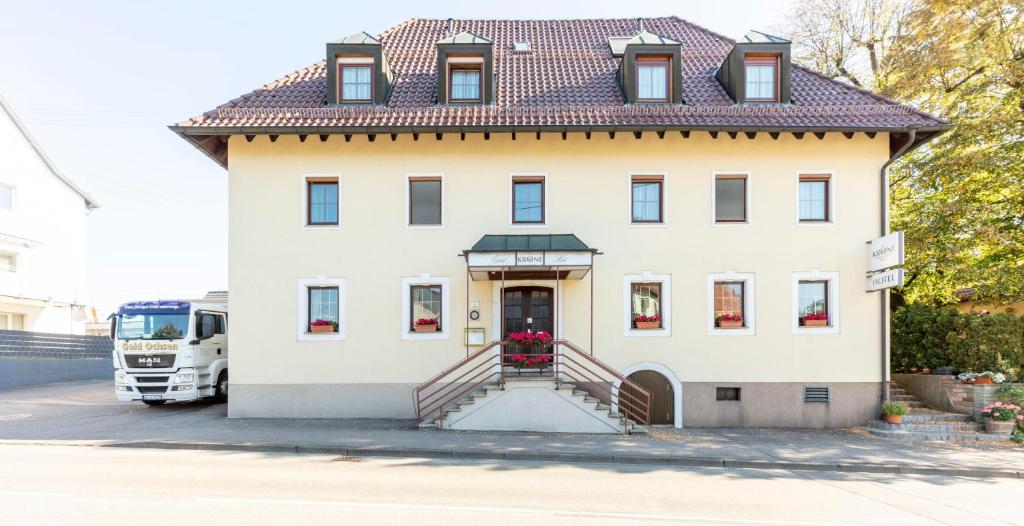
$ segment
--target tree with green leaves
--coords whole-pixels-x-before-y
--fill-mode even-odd
[[[956,301],[958,291],[971,288],[974,299],[999,305],[1024,300],[1024,0],[801,0],[783,30],[793,38],[796,59],[831,76],[947,118],[955,127],[890,166],[892,229],[905,231],[907,244],[907,284],[896,292],[895,304],[910,301],[942,304]]]

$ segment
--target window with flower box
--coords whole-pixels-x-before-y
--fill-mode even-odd
[[[622,313],[623,335],[630,337],[664,337],[671,336],[671,301],[672,297],[671,286],[671,274],[654,274],[649,271],[640,274],[624,275],[623,280],[623,296]]]
[[[755,277],[753,273],[738,273],[730,270],[729,272],[708,275],[708,315],[708,334],[713,335],[754,335],[755,319],[755,307],[754,295]]]
[[[448,339],[450,330],[450,295],[448,278],[423,274],[419,276],[402,278],[402,318],[401,335],[403,340],[425,340]]]
[[[794,273],[793,280],[793,314],[794,333],[826,333],[835,334],[839,331],[838,272],[817,272]]]
[[[299,310],[297,328],[297,340],[302,341],[333,340],[345,340],[345,278],[337,278],[319,277],[298,280],[297,286]]]

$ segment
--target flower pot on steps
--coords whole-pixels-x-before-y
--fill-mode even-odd
[[[1012,433],[1016,422],[1014,421],[997,421],[990,419],[985,419],[985,427],[986,433],[1008,435]]]
[[[903,423],[903,415],[883,415],[884,421],[889,424],[898,425]]]
[[[992,378],[988,377],[978,377],[974,379],[974,383],[977,384],[992,384],[993,382]]]

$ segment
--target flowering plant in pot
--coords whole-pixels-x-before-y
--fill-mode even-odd
[[[897,402],[884,402],[881,407],[881,412],[884,420],[890,424],[901,424],[903,420],[903,416],[908,412],[908,408],[905,404]]]
[[[515,365],[520,368],[537,366],[543,369],[545,367],[552,363],[553,359],[553,354],[539,354],[535,355],[521,354],[515,354],[510,357],[510,361]]]
[[[414,323],[414,328],[415,332],[436,332],[438,328],[439,324],[437,318],[418,318]]]
[[[1024,414],[1021,414],[1021,407],[1015,404],[998,401],[981,409],[981,413],[985,418],[985,424],[986,432],[998,434],[1011,434],[1017,422],[1024,421]]]
[[[716,326],[720,328],[743,328],[743,316],[739,314],[725,313],[716,317]]]
[[[536,333],[526,332],[510,332],[507,337],[515,353],[508,358],[510,362],[521,370],[525,367],[536,367],[543,369],[553,361],[553,353],[544,349],[551,344],[553,337],[544,330]]]
[[[338,324],[336,321],[323,319],[317,319],[309,324],[309,332],[314,333],[323,333],[338,332]]]
[[[807,327],[823,327],[828,326],[829,318],[828,313],[809,313],[811,314],[806,314],[800,317],[800,325]]]
[[[661,319],[660,315],[644,315],[635,315],[633,320],[635,328],[641,330],[659,329],[661,324]]]

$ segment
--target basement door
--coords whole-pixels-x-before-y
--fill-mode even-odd
[[[668,379],[660,373],[650,370],[642,370],[631,374],[626,378],[651,393],[650,424],[655,425],[674,425],[674,395],[672,386]],[[630,392],[631,388],[624,385],[622,389]]]

